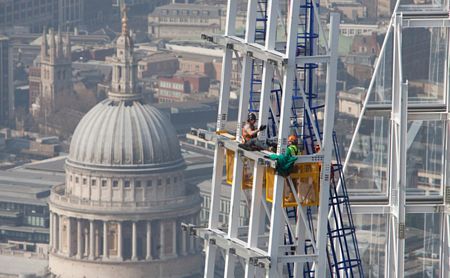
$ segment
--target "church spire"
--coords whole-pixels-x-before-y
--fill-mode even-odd
[[[121,21],[122,25],[122,31],[116,42],[116,55],[112,58],[113,68],[111,88],[109,93],[109,97],[116,100],[137,100],[142,98],[141,91],[136,87],[137,65],[133,52],[133,43],[128,26],[127,6],[122,6],[122,17]]]
[[[128,36],[128,22],[127,9],[126,5],[123,5],[122,10],[122,35],[124,36]]]
[[[48,50],[47,33],[46,27],[44,27],[43,30],[43,32],[41,44],[41,58],[45,58],[47,56]]]
[[[50,29],[50,61],[54,62],[56,60],[56,56],[57,52],[56,50],[57,48],[55,34],[53,29]]]

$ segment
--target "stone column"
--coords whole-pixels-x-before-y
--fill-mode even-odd
[[[72,256],[72,242],[71,227],[72,229],[71,223],[71,219],[69,216],[67,219],[67,254],[69,257]]]
[[[165,246],[164,242],[165,238],[167,235],[165,233],[165,222],[161,221],[160,222],[160,240],[159,257],[160,259],[164,259],[166,256],[165,251],[164,253]]]
[[[177,222],[178,221],[174,220],[172,222],[172,253],[171,255],[175,257],[176,257],[177,253]]]
[[[50,230],[49,237],[49,245],[51,251],[53,247],[53,235],[54,237],[53,228],[54,224],[53,223],[53,214],[50,210],[49,217],[49,232]]]
[[[100,253],[100,243],[99,236],[100,238],[99,231],[100,233],[99,229],[98,224],[97,227],[93,230],[95,230],[95,246],[94,255],[95,257],[99,257]]]
[[[82,226],[81,219],[77,219],[77,258],[81,259],[83,257],[82,244]]]
[[[83,226],[83,231],[84,229],[83,238],[84,248],[83,252],[83,256],[88,256],[89,254],[89,233],[88,229],[84,224]]]
[[[103,224],[103,259],[107,259],[108,257],[108,225],[107,221],[104,221]]]
[[[120,260],[123,260],[122,251],[122,222],[118,222],[117,225],[117,255]]]
[[[53,236],[54,242],[53,249],[55,253],[58,251],[59,245],[59,236],[58,231],[59,231],[58,227],[59,223],[59,219],[57,214],[54,214],[54,219],[53,232]]]
[[[188,235],[186,231],[181,230],[181,246],[180,251],[182,252],[180,252],[182,256],[185,256],[187,253],[187,237]]]
[[[151,247],[151,239],[152,241],[151,234],[151,223],[149,220],[146,224],[146,260],[152,260]]]
[[[132,258],[130,259],[135,260],[139,259],[137,257],[137,223],[133,221],[132,224]]]
[[[89,259],[94,259],[95,255],[94,257],[94,222],[93,220],[89,220],[90,224],[89,231]]]
[[[62,252],[63,250],[63,228],[62,230],[63,221],[64,217],[63,216],[59,216],[58,223],[58,251]]]
[[[195,254],[196,250],[195,249],[195,239],[193,236],[189,238],[189,247],[188,251],[193,254]],[[190,223],[193,223],[194,225],[195,220],[194,216],[193,218],[192,216]]]

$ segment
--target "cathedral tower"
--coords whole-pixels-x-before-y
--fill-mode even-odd
[[[72,93],[73,88],[72,79],[71,46],[69,33],[67,33],[64,39],[59,29],[57,35],[51,28],[48,33],[48,35],[45,29],[42,37],[41,48],[40,73],[41,79],[40,95],[37,103],[40,107],[40,112],[49,114],[58,110],[58,106],[62,105],[63,95]]]
[[[201,256],[196,241],[181,229],[181,222],[198,223],[201,200],[198,188],[185,185],[183,176],[185,165],[175,131],[169,120],[155,108],[147,104],[136,84],[136,63],[133,53],[133,42],[128,32],[126,13],[124,13],[122,33],[117,42],[117,52],[113,60],[113,76],[109,97],[92,108],[82,119],[74,132],[66,165],[66,184],[52,188],[49,203],[51,215],[49,269],[54,277],[71,278],[95,277],[99,278],[190,277],[201,272]]]

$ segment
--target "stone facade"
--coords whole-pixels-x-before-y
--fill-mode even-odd
[[[61,32],[55,33],[51,28],[47,36],[45,29],[42,38],[41,47],[40,62],[39,66],[40,70],[40,82],[39,93],[34,92],[30,92],[33,97],[30,101],[33,110],[33,114],[42,115],[48,115],[54,112],[63,106],[64,95],[72,94],[73,90],[72,75],[71,48],[70,36],[66,32],[66,36],[63,40]],[[30,78],[30,83],[34,80]]]

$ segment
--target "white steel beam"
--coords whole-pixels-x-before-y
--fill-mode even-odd
[[[329,193],[331,169],[332,151],[334,147],[333,142],[334,117],[335,111],[336,87],[337,70],[338,48],[339,30],[340,16],[336,13],[332,13],[330,16],[330,23],[329,46],[331,59],[327,69],[327,80],[325,100],[324,122],[323,135],[323,147],[321,151],[324,156],[324,160],[322,164],[320,182],[321,188],[319,196],[319,205],[317,235],[317,244],[319,261],[315,268],[317,277],[322,278],[326,278],[327,252],[327,229],[329,206]]]
[[[296,0],[292,0],[289,4],[289,8],[288,19],[292,20],[288,23],[288,33],[286,49],[286,54],[288,58],[285,68],[283,79],[281,109],[279,130],[278,133],[278,141],[277,154],[284,154],[287,143],[287,138],[290,132],[289,128],[292,102],[293,84],[295,78],[296,64],[297,39],[298,17],[300,5],[300,1]],[[272,278],[279,277],[282,273],[282,267],[278,265],[279,251],[279,246],[281,242],[281,237],[284,232],[284,228],[282,225],[282,220],[284,181],[283,176],[275,175],[273,195],[273,201],[272,208],[268,251],[272,264],[266,276]],[[270,6],[278,8],[279,4],[278,0],[272,0]]]
[[[237,238],[240,218],[241,191],[243,171],[243,164],[240,151],[235,152],[234,163],[233,177],[231,197],[231,206],[229,219],[228,234],[228,238]],[[237,129],[236,134],[237,141],[240,142],[243,140],[242,133],[242,128],[245,124],[248,113],[248,106],[250,95],[252,67],[252,57],[247,54],[243,55],[243,64],[241,76],[241,86],[239,104]],[[250,43],[254,42],[255,37],[256,17],[257,0],[248,0],[245,42]],[[235,263],[236,258],[235,255],[231,253],[231,250],[227,250],[225,262],[225,270],[224,277],[234,277]]]
[[[220,96],[219,99],[218,116],[216,129],[217,131],[224,130],[228,116],[228,109],[230,94],[231,77],[233,53],[231,49],[225,49],[223,59],[221,78]],[[216,144],[214,160],[211,195],[211,201],[209,223],[209,229],[216,229],[218,225],[218,220],[220,205],[220,199],[223,173],[224,151],[220,144]],[[206,278],[214,276],[214,272],[216,256],[216,246],[211,246],[208,241],[205,241],[206,248],[205,268],[204,277]],[[237,1],[233,0],[228,1],[226,25],[225,30],[225,35],[234,35],[237,10]]]

